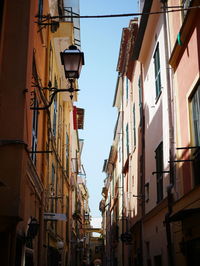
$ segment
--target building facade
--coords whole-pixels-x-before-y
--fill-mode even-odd
[[[62,265],[81,265],[84,256],[78,254],[78,260],[74,253],[74,249],[77,255],[80,238],[79,232],[81,227],[74,213],[80,211],[78,219],[85,223],[85,213],[89,213],[88,200],[89,195],[86,186],[81,193],[79,176],[82,172],[81,153],[83,144],[78,135],[78,130],[83,129],[84,121],[84,110],[75,106],[78,96],[77,92],[59,91],[63,89],[70,88],[71,84],[66,78],[59,54],[73,44],[80,48],[80,30],[78,19],[74,19],[72,15],[79,11],[79,1],[73,2],[68,1],[46,0],[32,0],[16,2],[5,0],[1,2],[0,31],[0,59],[1,71],[0,78],[1,82],[0,119],[1,126],[0,135],[0,185],[0,257],[2,265],[47,265],[51,266]],[[76,80],[73,84],[75,90],[79,87]],[[71,15],[66,20],[63,15]],[[81,237],[85,234],[83,227]]]
[[[115,129],[114,139],[109,156],[104,166],[106,174],[105,185],[102,191],[103,198],[100,205],[103,217],[103,224],[105,235],[106,255],[107,265],[198,265],[200,261],[199,255],[199,199],[199,121],[198,117],[199,107],[199,34],[198,9],[199,1],[153,1],[140,1],[141,16],[138,21],[138,29],[131,32],[131,21],[128,28],[123,29],[117,68],[119,75],[117,82],[114,104],[119,112]],[[115,222],[118,226],[116,231],[111,229]]]
[[[173,89],[176,99],[176,104],[175,108],[176,114],[176,159],[174,163],[176,170],[176,181],[174,185],[176,193],[171,215],[170,222],[173,228],[174,254],[174,265],[182,264],[183,265],[198,265],[200,260],[199,253],[200,229],[198,222],[199,216],[200,199],[199,194],[199,121],[198,109],[199,103],[198,97],[199,83],[199,44],[200,40],[199,35],[199,11],[194,7],[199,5],[199,1],[182,1],[185,10],[176,15],[169,14],[169,27],[173,28],[170,41],[171,49],[169,63],[173,70]],[[171,1],[167,3],[171,6],[171,2],[175,5],[178,1]]]

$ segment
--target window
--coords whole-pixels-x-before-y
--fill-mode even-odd
[[[163,198],[163,143],[161,142],[157,148],[155,152],[156,166],[156,170],[157,186],[157,203],[161,201]]]
[[[151,266],[152,265],[151,262],[150,249],[150,243],[148,240],[146,243],[145,241],[146,247],[147,261],[147,266]]]
[[[148,202],[149,200],[149,182],[145,184],[145,201]]]
[[[69,217],[69,197],[67,194],[66,199],[66,216]],[[66,224],[66,240],[69,241],[69,219],[67,219]]]
[[[200,115],[199,117],[200,109],[200,85],[199,85],[196,91],[191,100],[192,116],[192,125],[193,129],[194,143],[196,146],[200,146]]]
[[[200,257],[200,238],[194,238],[196,239],[192,239],[186,242],[185,243],[186,248],[184,249],[186,249],[186,253],[185,253],[187,260],[188,264],[186,265],[191,266],[197,266],[199,265]]]
[[[193,96],[191,100],[192,121],[192,130],[193,140],[194,146],[200,146],[200,119],[199,115],[200,111],[200,85],[199,85]],[[194,158],[193,165],[194,183],[194,185],[196,185],[200,184],[200,179],[199,175],[200,169],[200,150],[198,149],[196,149],[193,154],[193,160]]]
[[[53,118],[53,135],[56,136],[56,129],[57,115],[57,94],[54,98],[54,102],[53,100],[54,105]]]
[[[189,7],[191,2],[191,0],[182,0],[182,5],[183,9],[185,9]],[[183,10],[182,13],[182,18],[184,19],[186,15],[188,10]]]
[[[37,145],[38,127],[38,117],[39,113],[38,110],[34,109],[33,109],[32,118],[32,150],[31,157],[34,164],[36,165],[36,155]],[[32,70],[32,78],[33,84],[37,84],[38,82],[38,77],[35,60],[34,56],[33,55]],[[37,97],[35,91],[33,91],[33,98],[31,99],[33,102],[33,108],[35,108],[39,107],[38,106],[38,102]]]
[[[15,266],[21,266],[22,264],[22,256],[24,245],[23,237],[19,235],[17,235],[16,238],[16,251],[15,262]],[[0,238],[2,239],[2,237],[0,234]],[[5,246],[5,241],[4,244]],[[2,248],[1,249],[2,251]]]
[[[162,256],[160,255],[156,255],[158,256],[154,256],[154,265],[157,266],[162,266]]]
[[[1,38],[2,28],[3,22],[3,18],[4,4],[4,0],[1,0],[0,3],[0,40]]]
[[[55,213],[56,211],[56,201],[57,191],[57,187],[56,174],[54,165],[52,164],[51,174],[50,189],[51,190],[50,193],[50,211],[51,213]],[[52,230],[56,231],[56,223],[55,221],[51,221],[50,225],[51,225]]]
[[[66,174],[69,175],[69,137],[67,131],[66,134]]]
[[[120,163],[121,161],[121,146],[119,146],[118,151],[118,159]]]
[[[142,90],[141,81],[141,77],[140,77],[138,82],[139,92],[139,105],[140,119],[140,124],[139,122],[140,128],[142,126],[143,118],[143,113],[142,98]]]
[[[51,212],[55,212],[55,203],[56,189],[55,190],[56,184],[56,182],[55,178],[56,180],[55,172],[55,168],[53,164],[52,165],[51,181],[51,185],[50,183],[51,187],[51,210],[50,208]]]
[[[53,77],[52,76],[53,60],[53,50],[52,45],[50,42],[49,55],[49,79],[51,82]]]
[[[43,0],[38,0],[38,15],[39,19],[42,19],[43,11]]]
[[[129,132],[128,123],[126,126],[126,144],[127,158],[129,155]]]
[[[155,75],[155,79],[156,95],[156,99],[160,96],[161,90],[161,79],[160,64],[159,46],[159,44],[158,44],[155,51],[154,55],[153,59],[154,57],[154,65]]]
[[[127,77],[125,78],[125,82],[126,96],[126,100],[128,100],[129,92],[129,81]]]
[[[53,105],[54,105],[53,118],[53,135],[56,136],[56,131],[57,117],[57,94],[54,98]],[[57,85],[57,81],[55,77],[55,85],[56,89],[58,86]]]
[[[32,150],[31,157],[34,164],[36,165],[36,157],[37,143],[38,127],[38,110],[33,110],[32,127]],[[34,106],[32,107],[36,108],[38,107],[38,103],[35,93],[34,95],[34,100],[33,98],[34,104]]]
[[[136,146],[136,124],[135,109],[135,104],[134,102],[133,109],[133,141],[134,149]]]
[[[115,194],[115,185],[114,174],[112,174],[111,179],[112,184],[111,182],[112,188],[112,192],[111,190],[112,194],[112,200],[114,198]]]

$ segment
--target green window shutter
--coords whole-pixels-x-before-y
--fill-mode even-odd
[[[129,82],[127,76],[126,79],[126,83],[125,81],[126,85],[125,84],[126,87],[126,100],[128,100],[129,92]]]
[[[143,113],[142,98],[142,91],[141,80],[141,76],[138,81],[139,93],[139,105],[140,119],[140,124],[139,122],[140,128],[142,126],[143,118]]]
[[[135,109],[135,104],[134,102],[133,109],[133,133],[134,147],[136,147],[136,124]]]
[[[129,155],[129,132],[128,123],[126,126],[126,146],[127,154],[127,158]]]
[[[199,86],[193,97],[191,101],[192,107],[192,118],[193,126],[194,142],[196,146],[199,146],[200,144],[200,115],[199,117],[200,111],[200,86]]]
[[[155,51],[154,56],[154,65],[155,75],[155,79],[156,95],[156,100],[159,96],[161,91],[161,79],[160,64],[159,46],[159,44],[158,44]]]

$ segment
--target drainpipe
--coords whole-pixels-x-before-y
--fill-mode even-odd
[[[124,163],[124,101],[124,78],[125,77],[121,76],[122,80],[122,234],[126,233],[125,232],[124,215],[124,175],[123,171]],[[125,244],[123,240],[122,243],[122,266],[126,265],[125,264],[125,255],[124,257],[125,249]]]
[[[140,65],[140,77],[142,89],[142,129],[141,137],[142,139],[141,146],[142,164],[141,183],[141,187],[140,194],[144,196],[142,197],[141,212],[141,226],[140,239],[141,257],[141,263],[143,266],[143,259],[144,249],[143,245],[144,241],[144,229],[143,229],[145,213],[145,173],[145,126],[144,128],[145,123],[144,106],[144,91],[143,72],[143,66],[141,62]]]
[[[163,17],[164,32],[165,44],[166,66],[167,66],[166,71],[167,86],[168,108],[169,130],[169,150],[170,172],[170,184],[167,189],[167,193],[168,211],[165,217],[166,236],[167,240],[168,260],[168,265],[170,266],[174,266],[173,252],[172,247],[171,230],[171,226],[169,220],[169,218],[172,212],[173,198],[172,192],[171,192],[175,182],[175,170],[174,166],[171,162],[175,159],[174,135],[173,112],[174,108],[173,103],[172,86],[171,82],[172,80],[170,71],[169,66],[169,44],[170,46],[169,39],[167,23],[167,12],[167,0],[160,0],[163,4],[163,12],[164,10]]]
[[[167,188],[167,197],[168,207],[168,211],[165,216],[165,222],[166,232],[167,242],[168,260],[168,265],[170,266],[174,266],[173,251],[172,247],[173,248],[171,236],[171,230],[170,223],[169,219],[172,212],[173,199],[173,195],[171,191],[172,189],[172,185],[169,185]]]

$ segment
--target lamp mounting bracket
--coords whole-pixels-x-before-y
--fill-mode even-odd
[[[55,87],[52,87],[51,82],[48,83],[48,87],[41,88],[38,84],[37,86],[38,88],[43,90],[47,90],[53,93],[50,96],[50,100],[45,106],[39,107],[32,107],[29,109],[34,110],[47,110],[51,105],[52,104],[55,97],[58,92],[69,92],[70,94],[71,101],[73,98],[73,92],[81,91],[79,89],[75,89],[73,88],[73,84],[74,80],[72,79],[68,79],[70,83],[70,87],[67,89],[59,89]]]

